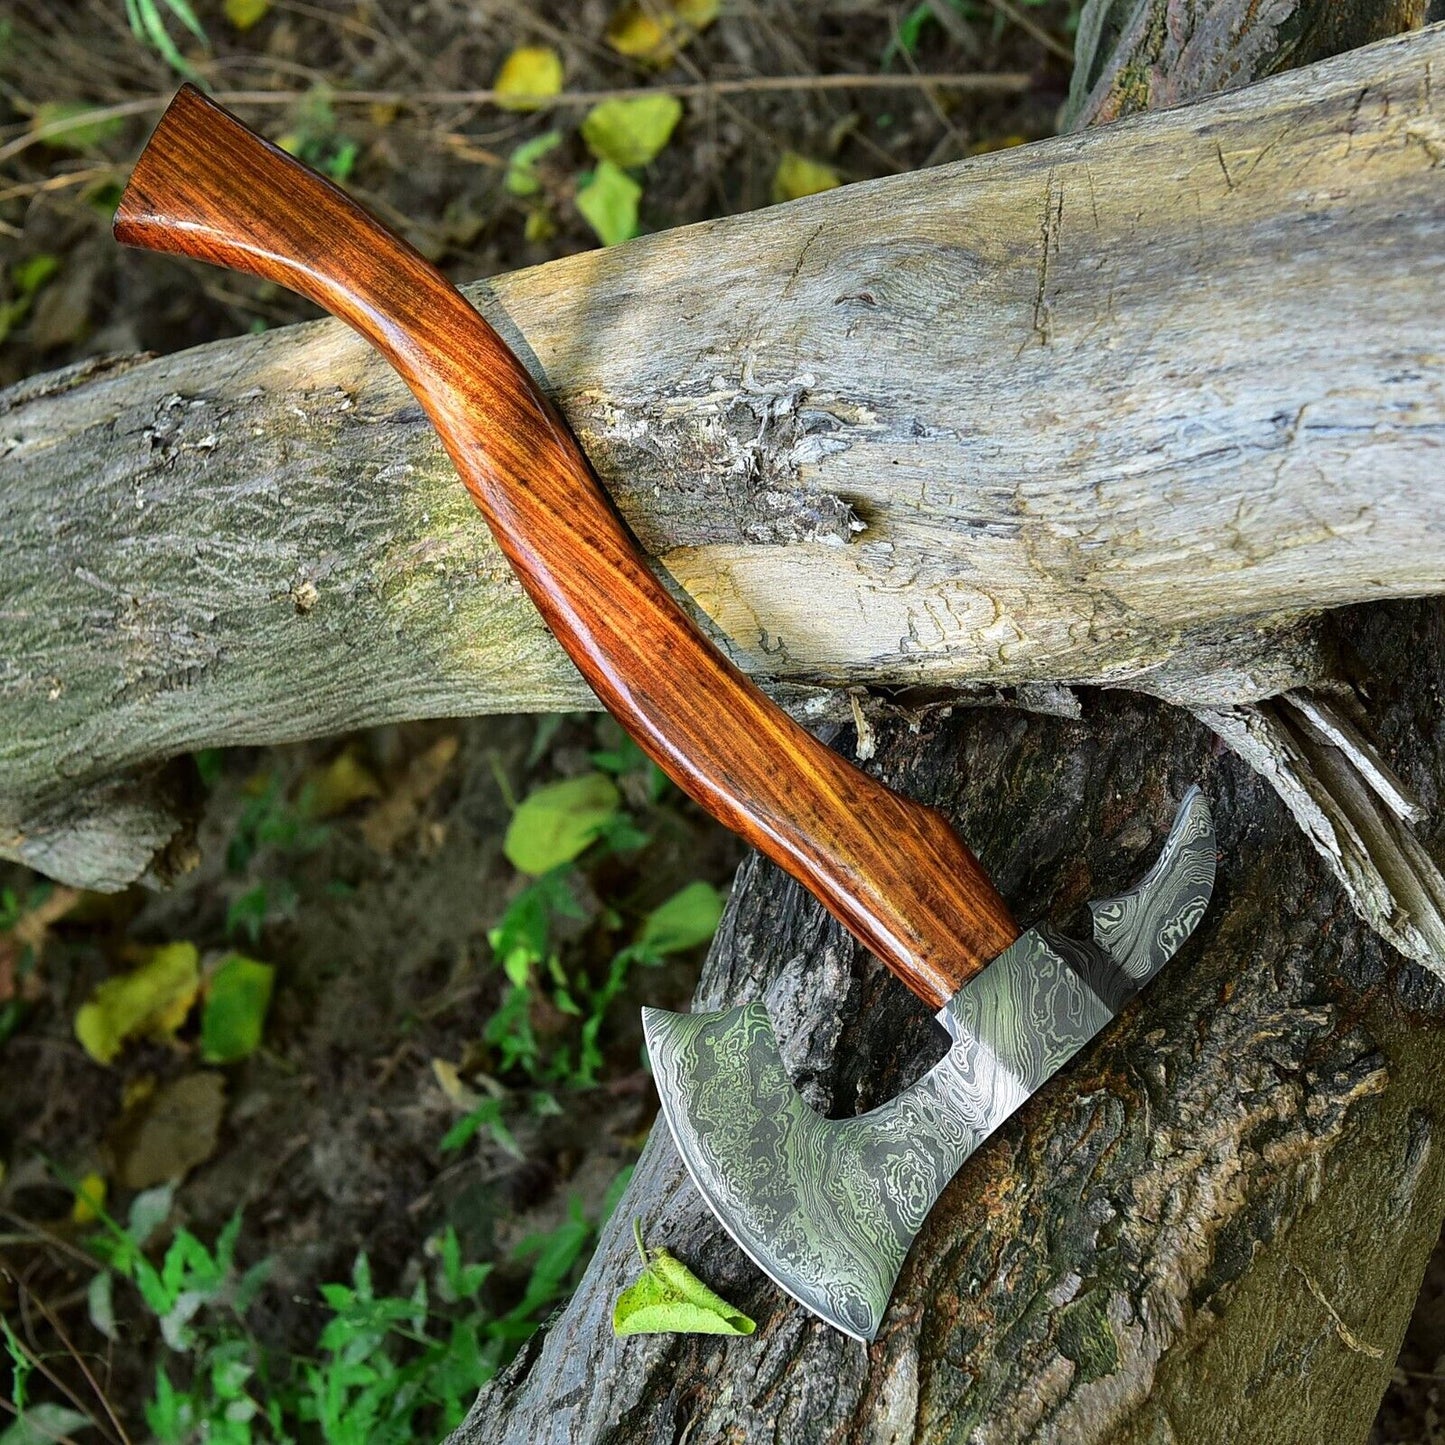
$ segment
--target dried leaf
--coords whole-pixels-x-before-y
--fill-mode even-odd
[[[838,187],[841,183],[837,172],[831,167],[811,160],[793,151],[785,151],[780,159],[773,181],[772,198],[774,203],[784,202],[819,193]]]
[[[563,62],[557,51],[548,46],[523,46],[515,49],[506,57],[494,81],[493,88],[497,93],[497,103],[501,108],[514,111],[528,111],[543,108],[549,99],[561,91],[563,83]]]
[[[667,144],[683,112],[683,105],[675,96],[660,94],[601,102],[590,110],[581,124],[581,134],[588,147],[597,158],[624,168],[641,167],[652,161]]]
[[[592,842],[601,828],[617,813],[622,802],[613,781],[601,773],[592,773],[544,786],[529,794],[513,815],[504,840],[504,854],[523,873],[539,876],[577,857]]]
[[[481,1096],[464,1082],[456,1065],[441,1057],[433,1057],[431,1065],[434,1077],[448,1100],[460,1110],[468,1112],[476,1108]]]
[[[520,197],[528,197],[536,194],[542,189],[536,173],[537,161],[561,144],[563,137],[559,130],[550,130],[517,146],[510,155],[504,181],[505,188],[510,194]]]
[[[236,30],[244,32],[255,26],[271,9],[271,0],[225,0],[224,12],[227,19]]]
[[[107,1141],[113,1166],[112,1176],[123,1188],[139,1190],[180,1178],[210,1157],[215,1151],[225,1103],[225,1078],[217,1071],[205,1071],[181,1077],[157,1088],[153,1094],[122,1116]]]
[[[55,885],[46,890],[38,901],[21,913],[10,928],[0,932],[0,1005],[16,997],[30,1001],[40,996],[42,989],[38,968],[43,957],[51,926],[75,908],[85,895],[80,890]]]
[[[615,12],[605,34],[606,42],[620,54],[660,66],[667,64],[695,35],[708,27],[716,18],[720,8],[719,0],[627,0]]]
[[[202,1013],[200,1045],[202,1059],[211,1063],[230,1063],[249,1056],[260,1044],[273,986],[274,967],[233,952],[224,959],[209,980]]]
[[[165,1038],[172,1035],[185,1019],[198,992],[200,981],[198,952],[192,943],[182,942],[156,948],[142,965],[126,975],[100,983],[77,1013],[74,1026],[77,1039],[91,1056],[102,1064],[110,1064],[127,1040],[142,1035]]]
[[[458,741],[454,734],[446,734],[410,762],[400,781],[366,818],[361,828],[364,839],[377,852],[388,853],[417,828],[423,807],[444,780],[457,753]]]
[[[640,1278],[618,1297],[612,1314],[615,1336],[651,1333],[695,1333],[749,1336],[755,1329],[755,1322],[712,1291],[666,1249],[645,1247],[639,1220],[635,1225],[637,1244],[645,1266]]]
[[[635,180],[611,161],[601,161],[591,179],[578,192],[575,199],[577,207],[604,245],[615,245],[632,238],[638,231],[638,209],[642,188]]]

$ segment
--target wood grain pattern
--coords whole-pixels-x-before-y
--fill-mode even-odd
[[[496,333],[431,263],[328,182],[259,137],[192,87],[182,88],[140,158],[116,215],[115,236],[125,244],[186,255],[269,278],[309,297],[355,328],[387,356],[425,408],[469,490],[535,604],[597,694],[652,758],[699,804],[798,878],[919,996],[937,1008],[1018,935],[1018,927],[976,860],[938,813],[896,795],[839,757],[790,719],[700,634],[645,563],[560,416]]]

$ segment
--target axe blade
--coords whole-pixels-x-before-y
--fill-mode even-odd
[[[937,1016],[954,1041],[947,1055],[916,1083],[882,1106],[852,1119],[826,1120],[801,1098],[784,1069],[767,1009],[756,1002],[718,1013],[683,1015],[652,1008],[642,1010],[649,1055],[665,1118],[689,1172],[706,1202],[739,1245],[780,1287],[829,1324],[865,1342],[874,1339],[906,1254],[940,1192],[977,1146],[1104,1026],[1183,944],[1204,913],[1214,882],[1215,842],[1209,806],[1196,787],[1186,795],[1158,861],[1136,888],[1119,897],[1092,905],[1094,941],[1065,939],[1044,924],[1028,931],[953,996]]]

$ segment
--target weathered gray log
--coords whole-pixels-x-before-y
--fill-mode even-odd
[[[1178,709],[1100,692],[1077,721],[966,709],[881,731],[876,773],[953,815],[1026,923],[1123,887],[1151,857],[1185,785],[1200,780],[1215,803],[1221,851],[1218,895],[1198,935],[1141,998],[963,1168],[920,1234],[877,1343],[867,1349],[821,1325],[767,1282],[724,1234],[691,1185],[664,1128],[656,1130],[574,1301],[479,1400],[456,1445],[664,1442],[1057,1442],[1061,1445],[1306,1445],[1363,1439],[1388,1377],[1445,1205],[1440,1035],[1445,989],[1392,955],[1345,906],[1342,893],[1268,784]],[[848,1114],[884,1100],[936,1058],[942,1038],[923,1010],[793,885],[756,860],[744,867],[698,991],[699,1008],[761,997],[773,1008],[786,1063],[816,1107]],[[1345,623],[1354,656],[1366,660],[1374,722],[1391,760],[1433,806],[1435,854],[1445,851],[1438,804],[1445,792],[1440,680],[1445,673],[1445,604],[1364,608]],[[753,1337],[611,1337],[611,1302],[637,1269],[630,1229],[640,1214],[650,1242],[667,1245],[760,1322]]]
[[[726,638],[741,664],[774,684],[1120,684],[1201,706],[1236,706],[1327,673],[1307,618],[1319,608],[1445,588],[1441,327],[1445,319],[1445,126],[1429,76],[1445,73],[1445,34],[1437,27],[1189,108],[579,256],[475,289],[476,301],[537,365],[643,542]],[[0,408],[5,563],[0,573],[0,851],[71,881],[110,888],[172,865],[184,846],[181,815],[149,778],[163,761],[202,746],[280,741],[405,717],[586,705],[589,697],[519,592],[401,384],[358,342],[328,323],[22,386]]]

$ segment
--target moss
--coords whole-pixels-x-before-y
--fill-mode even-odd
[[[1098,1286],[1071,1304],[1061,1315],[1056,1333],[1059,1351],[1077,1366],[1079,1383],[1086,1383],[1111,1374],[1119,1367],[1120,1360],[1117,1343],[1108,1316],[1108,1290]]]

